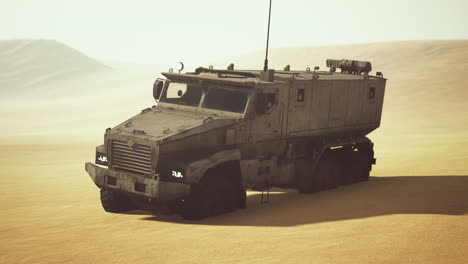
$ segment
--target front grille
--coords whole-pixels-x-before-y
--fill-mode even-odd
[[[117,140],[113,140],[112,143],[112,156],[111,156],[113,168],[128,171],[144,174],[150,174],[152,170],[151,167],[151,153],[152,151],[150,146],[135,144],[131,147],[128,146],[127,142]]]

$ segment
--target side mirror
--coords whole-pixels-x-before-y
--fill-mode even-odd
[[[269,113],[275,103],[276,98],[276,94],[274,93],[260,93],[256,95],[256,97],[255,108],[257,113],[262,114],[264,114]]]
[[[153,86],[153,96],[155,100],[159,100],[165,83],[163,79],[158,78],[154,83]]]

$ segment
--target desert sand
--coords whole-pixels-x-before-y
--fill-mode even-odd
[[[381,127],[369,136],[375,142],[377,161],[370,181],[310,195],[299,194],[292,190],[273,189],[268,204],[260,204],[260,192],[249,192],[247,209],[195,222],[183,221],[178,215],[159,215],[141,210],[120,214],[105,213],[101,207],[98,190],[84,170],[84,163],[94,159],[94,147],[101,143],[105,128],[113,126],[152,104],[151,87],[157,73],[134,73],[114,69],[57,42],[28,40],[0,41],[0,64],[8,73],[2,72],[0,91],[0,191],[0,263],[465,263],[468,256],[468,136],[468,95],[465,77],[468,67],[468,41],[420,41],[325,47],[303,47],[271,50],[270,65],[279,69],[290,63],[292,69],[323,64],[327,57],[371,60],[375,71],[381,71],[389,78]],[[236,63],[236,68],[261,68],[262,56],[260,52],[228,60]],[[55,66],[44,72],[33,69],[48,60]],[[77,70],[72,74],[62,69],[71,65]],[[53,52],[60,52],[60,56],[50,57]],[[220,68],[228,64],[219,61]]]

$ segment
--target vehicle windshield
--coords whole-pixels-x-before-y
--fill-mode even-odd
[[[161,95],[160,101],[168,103],[189,106],[198,107],[205,93],[204,100],[201,105],[204,108],[225,111],[239,113],[243,113],[247,103],[249,94],[247,90],[236,88],[229,88],[217,86],[209,86],[197,84],[183,83],[171,82]]]
[[[239,113],[243,113],[247,103],[248,97],[248,91],[237,89],[233,89],[217,87],[209,87],[208,91],[203,104],[203,108],[206,108],[219,110]]]
[[[203,89],[201,85],[193,84],[181,83],[171,82],[167,88],[166,88],[161,96],[160,101],[174,104],[190,106],[198,107],[203,93]]]

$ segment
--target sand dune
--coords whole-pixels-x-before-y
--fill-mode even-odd
[[[0,135],[0,142],[30,143],[68,141],[76,142],[73,138],[80,137],[89,139],[101,137],[104,128],[114,126],[126,118],[155,103],[152,97],[152,85],[158,74],[149,72],[129,72],[109,67],[61,43],[50,40],[5,40],[0,42],[0,65],[2,69],[0,73],[0,121],[3,125]]]
[[[87,74],[109,70],[109,68],[95,60],[90,58],[76,50],[61,43],[51,40],[45,40],[25,39],[21,40],[0,40],[0,75],[0,95],[13,90],[31,89],[35,86],[45,83],[50,84],[55,81],[78,78],[82,77]]]

